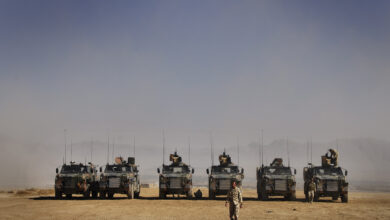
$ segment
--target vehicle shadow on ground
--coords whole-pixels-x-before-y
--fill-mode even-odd
[[[64,198],[57,198],[53,196],[40,196],[38,197],[32,197],[28,199],[33,200],[56,200],[60,201],[73,200],[77,201],[78,200],[111,200],[113,199],[108,199],[92,198],[76,197],[68,198],[62,197]],[[114,198],[116,201],[116,199],[121,200],[128,199],[125,197],[117,197],[119,198]]]

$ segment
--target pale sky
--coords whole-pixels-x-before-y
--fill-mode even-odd
[[[238,135],[243,146],[258,140],[260,129],[265,130],[268,141],[284,137],[303,142],[310,137],[317,141],[330,141],[340,138],[375,138],[389,141],[390,121],[390,1],[118,1],[13,1],[1,0],[0,5],[0,140],[10,146],[29,142],[50,144],[62,152],[64,128],[75,141],[106,140],[108,135],[115,136],[124,143],[130,142],[130,137],[137,136],[140,144],[161,145],[161,130],[165,129],[170,146],[186,146],[188,136],[192,136],[193,142],[208,144],[210,131],[214,134],[216,143],[222,148],[227,144],[235,145]]]

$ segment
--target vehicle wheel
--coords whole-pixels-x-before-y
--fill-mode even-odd
[[[69,199],[73,198],[72,197],[72,194],[66,194],[66,198]]]
[[[210,199],[214,200],[216,196],[215,193],[209,190],[209,199]]]
[[[295,201],[296,199],[296,192],[293,192],[291,196],[291,201]]]
[[[187,199],[192,199],[193,198],[192,191],[193,190],[189,190],[187,193]]]
[[[97,198],[98,194],[98,192],[96,191],[92,191],[92,198]]]
[[[90,190],[88,190],[83,193],[84,198],[90,198]]]
[[[134,199],[134,188],[132,184],[129,188],[129,190],[127,194],[128,194],[128,198],[130,199]]]
[[[62,197],[62,193],[60,191],[56,190],[55,191],[55,198],[57,199],[61,199]]]
[[[101,199],[105,199],[106,197],[106,192],[103,191],[99,193],[99,195]]]
[[[268,194],[265,192],[263,192],[261,193],[262,197],[262,201],[267,201],[268,199]]]
[[[348,203],[348,194],[345,194],[341,196],[341,201],[344,203]]]
[[[108,197],[109,199],[113,199],[114,195],[114,193],[108,193]]]
[[[318,202],[319,200],[319,195],[316,193],[315,192],[314,199],[313,198],[314,202]]]
[[[166,193],[160,191],[159,194],[159,198],[161,199],[165,199],[166,197]]]

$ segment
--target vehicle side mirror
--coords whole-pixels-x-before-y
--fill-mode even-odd
[[[192,174],[194,174],[194,168],[192,168]]]
[[[99,171],[102,172],[102,167],[101,168],[100,166]]]
[[[348,174],[348,171],[346,169],[345,171],[345,176],[349,175]]]
[[[209,169],[206,169],[206,173],[209,174]]]
[[[57,175],[59,171],[57,167],[56,170]]]
[[[296,169],[294,169],[294,173],[296,176],[297,172]]]
[[[158,168],[157,167],[157,172],[160,173],[160,169]]]
[[[242,173],[244,173],[244,169],[242,167],[241,172]]]

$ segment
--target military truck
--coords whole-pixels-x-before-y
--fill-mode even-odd
[[[296,200],[296,181],[295,179],[296,169],[292,168],[288,166],[284,166],[282,158],[275,158],[272,163],[268,166],[263,166],[256,168],[257,186],[257,192],[259,200],[268,200],[269,196],[283,196],[287,200]]]
[[[175,195],[175,193],[178,197],[185,194],[188,199],[192,198],[192,174],[194,173],[194,169],[182,162],[182,159],[175,150],[174,154],[170,154],[170,161],[173,162],[169,165],[162,165],[162,171],[160,174],[160,168],[156,169],[159,174],[159,198],[165,198],[169,194]]]
[[[320,197],[332,197],[332,200],[338,200],[339,196],[344,204],[348,202],[348,183],[346,179],[348,172],[344,169],[338,166],[337,158],[339,154],[334,149],[330,149],[329,152],[321,157],[322,161],[321,166],[315,166],[309,162],[308,167],[304,167],[303,171],[304,181],[304,191],[306,200],[308,201],[308,186],[309,182],[313,179],[316,186],[314,201],[318,201]]]
[[[100,166],[100,172],[99,191],[99,195],[101,199],[107,198],[112,199],[115,193],[124,194],[128,195],[128,199],[139,198],[140,190],[140,178],[138,172],[138,167],[135,163],[135,157],[128,157],[128,160],[126,161],[121,157],[117,157],[114,164],[108,164],[104,166],[104,170]]]
[[[219,157],[220,165],[215,165],[211,167],[211,174],[208,168],[206,172],[209,176],[209,199],[215,199],[216,196],[221,195],[227,195],[228,191],[232,188],[232,182],[235,181],[238,187],[242,190],[242,181],[244,178],[244,171],[241,167],[241,169],[231,161],[231,157],[224,151]]]
[[[91,163],[85,164],[80,163],[78,164],[72,161],[70,164],[63,164],[60,171],[56,167],[55,188],[55,198],[62,198],[62,195],[65,194],[67,198],[71,198],[73,194],[82,194],[85,198],[89,198],[91,194],[93,198],[97,198],[99,188],[98,187],[97,171],[95,166]]]

